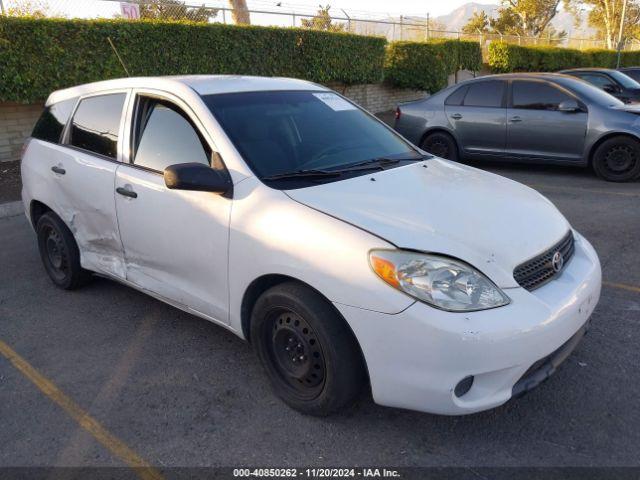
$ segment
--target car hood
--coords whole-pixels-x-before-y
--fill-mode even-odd
[[[470,167],[440,159],[429,160],[341,181],[300,189],[285,191],[288,196],[298,202],[354,225],[384,239],[400,248],[443,254],[461,259],[480,270],[502,288],[518,287],[513,277],[513,271],[516,266],[551,247],[566,234],[570,226],[553,204],[534,190],[511,180]]]

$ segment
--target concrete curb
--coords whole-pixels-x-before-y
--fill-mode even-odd
[[[16,202],[12,202],[0,204],[0,219],[3,218],[14,217],[23,214],[24,210],[22,202],[18,201],[14,201]]]

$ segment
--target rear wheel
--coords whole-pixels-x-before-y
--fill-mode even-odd
[[[40,255],[47,274],[58,287],[69,290],[77,288],[85,284],[91,277],[91,273],[80,266],[80,256],[78,248],[72,233],[60,218],[52,212],[47,212],[39,218],[36,227]]]
[[[456,143],[452,136],[444,132],[434,132],[426,136],[420,145],[420,148],[438,157],[456,161],[458,160],[458,152]]]
[[[349,328],[330,303],[313,290],[295,282],[289,282],[272,287],[260,297],[253,309],[250,334],[252,343],[277,395],[291,407],[303,413],[315,415],[326,415],[341,409],[354,401],[360,393],[366,378],[363,361],[356,341]]]
[[[603,142],[595,151],[593,157],[593,168],[596,174],[607,181],[618,182],[624,182],[632,180],[640,174],[640,142],[628,137],[614,137]]]

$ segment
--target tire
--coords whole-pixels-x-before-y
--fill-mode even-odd
[[[426,136],[420,144],[420,148],[438,157],[448,159],[454,161],[458,161],[458,151],[456,143],[452,136],[443,132],[434,132]]]
[[[60,218],[52,212],[47,212],[40,217],[36,226],[36,230],[40,254],[45,270],[55,285],[66,290],[72,290],[78,288],[88,282],[91,277],[91,273],[80,266],[80,257],[79,250],[72,233]]]
[[[598,176],[608,181],[615,182],[625,182],[633,180],[640,175],[640,142],[631,138],[622,136],[609,139],[598,146],[594,153],[592,163],[593,169]]]
[[[366,381],[366,371],[360,350],[354,336],[346,323],[330,303],[312,289],[295,282],[287,282],[271,288],[259,297],[252,312],[250,333],[251,341],[277,395],[292,408],[304,414],[324,416],[337,411],[353,403],[360,394]]]

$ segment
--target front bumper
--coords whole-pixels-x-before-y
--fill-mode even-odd
[[[478,312],[452,313],[435,309],[418,301],[399,314],[388,315],[339,304],[335,305],[348,321],[360,344],[367,364],[374,400],[383,405],[441,414],[455,415],[472,413],[501,405],[514,396],[532,388],[550,375],[561,361],[575,348],[599,299],[601,286],[601,269],[597,255],[589,242],[576,233],[575,254],[562,273],[552,281],[532,292],[519,288],[504,290],[513,301],[507,306]],[[467,393],[458,397],[453,393],[457,383],[469,376],[474,376],[473,384]]]

